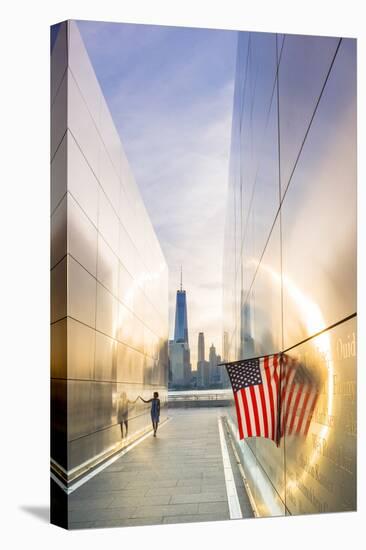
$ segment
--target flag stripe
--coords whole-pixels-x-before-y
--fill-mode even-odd
[[[241,396],[244,408],[245,414],[246,425],[247,429],[248,437],[252,437],[252,432],[250,418],[248,405],[246,397],[245,389],[244,389],[239,392]]]
[[[294,432],[295,434],[299,433],[299,426],[301,415],[302,410],[305,400],[307,392],[305,388],[303,388],[301,392],[301,397],[298,406],[298,412],[297,417],[295,420],[294,428]]]
[[[291,409],[291,406],[295,390],[294,377],[295,373],[293,368],[292,371],[293,371],[289,377],[291,380],[289,387],[289,389],[287,392],[287,398],[285,402],[285,410],[284,421],[285,427],[287,430],[288,426],[288,421]]]
[[[240,439],[242,439],[244,438],[243,429],[243,423],[242,421],[240,408],[238,400],[238,394],[236,391],[234,394],[236,409],[238,419],[238,423],[239,435]]]
[[[278,434],[277,435],[279,419],[278,416],[278,401],[279,391],[280,366],[278,360],[278,355],[273,355],[272,368],[273,375],[272,386],[273,393],[274,409],[274,416],[275,420],[273,428],[273,440],[277,442]]]
[[[255,436],[257,435],[254,414],[252,399],[251,393],[250,392],[250,388],[246,388],[245,392],[245,396],[248,407],[250,423],[252,435]]]
[[[296,395],[294,402],[294,404],[291,417],[289,423],[289,433],[291,436],[293,429],[295,420],[298,409],[299,402],[302,396],[302,388],[300,388]]]
[[[243,433],[244,437],[248,437],[248,428],[246,419],[245,414],[243,399],[242,393],[240,392],[238,392],[238,400],[240,411],[241,416],[243,423]]]
[[[250,385],[249,389],[251,397],[251,402],[253,410],[254,416],[256,435],[259,436],[261,435],[259,419],[258,409],[256,397],[254,387]]]
[[[282,418],[281,435],[284,435],[286,428],[286,424],[288,415],[289,407],[289,400],[292,395],[290,388],[292,387],[292,381],[295,374],[295,370],[287,366],[287,371],[285,375],[283,387],[282,391],[281,404],[282,414]]]
[[[268,427],[267,413],[266,402],[264,392],[263,384],[259,386],[258,390],[260,395],[262,416],[261,414],[260,417],[262,420],[263,427],[264,433],[264,437],[269,438]],[[263,432],[260,433],[263,434]]]
[[[268,414],[267,416],[268,424],[268,437],[274,440],[274,403],[273,399],[272,388],[269,363],[267,356],[264,360],[264,371],[266,382],[264,385],[265,400],[266,402]]]
[[[238,401],[240,409],[241,417],[243,420],[243,433],[244,437],[248,437],[248,430],[245,412],[243,399],[242,396],[242,392],[238,392]]]

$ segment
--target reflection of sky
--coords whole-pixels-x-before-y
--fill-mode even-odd
[[[207,349],[212,342],[221,350],[221,338],[222,254],[233,92],[237,36],[235,32],[126,24],[80,22],[79,27],[135,176],[168,263],[170,274],[170,335],[173,331],[175,292],[179,285],[179,269],[183,263],[183,284],[187,291],[188,317],[193,367],[196,361],[197,336],[199,331],[205,331]]]

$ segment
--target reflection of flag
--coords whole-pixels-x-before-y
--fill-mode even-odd
[[[308,369],[296,360],[283,353],[282,360],[281,407],[281,436],[286,435],[301,435],[306,436],[308,432],[311,420],[318,396],[318,385]]]
[[[227,369],[234,393],[240,439],[258,436],[269,438],[278,443],[279,425],[278,403],[280,372],[280,354],[270,356],[244,360],[226,364]]]
[[[240,440],[249,437],[263,437],[271,439],[279,446],[280,437],[287,435],[307,435],[318,394],[318,387],[308,370],[294,359],[284,354],[276,354],[268,356],[227,363],[226,366],[233,390],[237,415]]]

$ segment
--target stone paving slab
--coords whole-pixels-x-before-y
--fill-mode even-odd
[[[69,495],[69,527],[73,529],[96,527],[108,527],[134,525],[149,525],[198,521],[213,521],[229,519],[230,515],[228,506],[217,418],[218,410],[213,408],[197,409],[173,410],[171,421],[159,428],[156,438],[148,437],[102,472]]]

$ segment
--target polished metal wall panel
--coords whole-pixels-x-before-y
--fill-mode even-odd
[[[104,147],[101,147],[100,153],[99,180],[107,197],[114,209],[117,215],[119,211],[120,189],[121,185],[119,175]]]
[[[56,322],[51,325],[51,378],[67,378],[67,319],[65,318]]]
[[[96,331],[95,365],[95,380],[109,381],[111,382],[117,380],[117,346],[118,344],[116,340]]]
[[[242,214],[243,222],[246,222],[252,203],[253,194],[258,185],[259,170],[262,166],[261,187],[266,184],[270,189],[278,178],[278,171],[270,174],[269,178],[264,177],[263,170],[271,169],[270,164],[265,162],[270,152],[266,152],[266,146],[272,148],[276,146],[276,141],[272,139],[270,134],[273,130],[277,135],[277,112],[274,91],[277,64],[276,49],[276,34],[254,33],[250,35],[245,65],[246,75],[248,84],[243,92],[243,101],[241,115],[240,154],[240,170],[242,206]],[[274,124],[268,120],[269,114],[272,107]]]
[[[123,343],[131,347],[133,335],[132,337],[134,322],[134,316],[132,312],[121,303],[118,303],[118,316],[117,333],[117,337],[118,341]]]
[[[119,272],[119,263],[118,258],[103,238],[99,233],[98,240],[98,251],[97,274],[97,278],[100,283],[107,288],[114,297],[118,298]]]
[[[52,323],[67,316],[67,259],[65,256],[51,271],[51,323]]]
[[[67,127],[67,108],[68,74],[66,70],[59,86],[53,103],[51,106],[51,160],[51,162],[65,134]]]
[[[259,496],[267,489],[267,485],[272,486],[272,491],[269,500],[279,502],[285,503],[285,486],[287,471],[285,468],[285,444],[277,448],[274,442],[270,440],[262,438],[256,438],[255,445],[255,454],[257,462],[257,479],[266,476],[269,481],[263,482],[258,482],[256,490]],[[256,502],[262,501],[261,506],[265,509],[268,505],[264,496],[256,497]]]
[[[74,198],[96,228],[98,225],[98,207],[99,185],[96,177],[75,140],[72,134],[68,130],[67,135],[67,188],[69,192]]]
[[[67,461],[64,447],[63,464],[73,474],[97,463],[151,426],[150,405],[132,402],[140,394],[149,399],[155,389],[159,391],[163,408],[167,398],[168,368],[167,346],[168,328],[168,273],[165,260],[124,153],[119,137],[84,47],[75,21],[66,23],[68,49],[67,70],[52,107],[52,124],[58,126],[52,138],[54,152],[61,131],[67,131],[53,159],[51,208],[54,213],[52,243],[52,321],[52,375],[65,377],[61,399],[54,390],[56,409],[62,412],[68,436]],[[128,436],[121,428],[121,394],[127,394],[129,403]],[[65,219],[63,209],[67,210],[67,232],[66,251],[60,244],[59,233],[60,218]]]
[[[68,63],[69,69],[73,74],[81,94],[91,116],[96,126],[99,124],[100,114],[101,92],[95,85],[95,76],[94,71],[82,41],[76,22],[69,22],[68,35]]]
[[[72,471],[74,469],[78,469],[82,465],[90,460],[97,455],[96,448],[96,434],[93,433],[72,441],[68,441],[67,445],[67,449],[68,471]]]
[[[291,351],[290,356],[306,366],[320,384],[318,398],[307,436],[302,438],[294,435],[286,437],[286,503],[291,514],[345,511],[356,510],[356,456],[357,452],[356,353],[357,340],[356,333],[356,320],[355,318],[341,324]]]
[[[120,302],[126,307],[133,312],[135,290],[136,286],[132,277],[123,264],[119,261],[119,280],[118,297]]]
[[[96,276],[97,252],[97,230],[90,220],[85,214],[69,192],[67,197],[68,201],[67,211],[68,217],[68,253],[83,266],[91,275]]]
[[[285,348],[326,327],[354,312],[356,307],[356,199],[356,68],[355,41],[343,39],[310,132],[283,205],[283,249]],[[317,185],[308,185],[311,180]],[[312,261],[306,261],[310,256]]]
[[[68,466],[67,463],[67,382],[64,380],[51,379],[51,386],[50,390],[51,396],[51,454],[52,458],[55,462],[66,470]]]
[[[68,380],[67,385],[67,425],[68,441],[81,437],[94,431],[95,421],[95,412],[93,396],[93,382],[80,380]]]
[[[119,248],[119,221],[117,216],[111,204],[107,198],[103,190],[100,188],[99,197],[99,208],[98,229],[101,234],[107,242],[115,254],[118,254]]]
[[[67,76],[68,80],[67,93],[67,122],[69,131],[71,132],[93,172],[96,177],[99,178],[99,164],[100,150],[102,146],[97,129],[82,95],[79,87],[75,79],[74,73],[68,70]]]
[[[126,271],[133,277],[136,285],[136,252],[133,244],[130,237],[127,232],[123,224],[120,224],[119,229],[119,255],[122,264]]]
[[[356,506],[356,316],[345,323],[346,318],[356,313],[356,41],[348,39],[277,35],[276,40],[276,58],[279,63],[279,79],[273,78],[273,35],[267,35],[267,42],[255,33],[239,34],[232,134],[229,188],[225,231],[224,302],[224,357],[229,360],[275,353],[293,346],[289,354],[308,384],[319,393],[307,436],[285,433],[278,449],[273,442],[260,438],[250,438],[239,443],[247,478],[260,515],[279,515],[354,510]],[[263,139],[257,138],[263,131],[264,98],[272,76],[274,84],[272,102]],[[293,412],[285,400],[283,418]],[[229,413],[235,429],[236,415],[232,408]],[[294,417],[294,424],[303,409],[299,406]],[[319,331],[326,331],[318,337],[313,336]]]
[[[96,329],[101,332],[113,338],[117,335],[118,313],[118,301],[109,291],[98,282],[97,285],[97,298],[96,321]]]
[[[50,70],[51,72],[51,82],[50,80],[51,90],[50,98],[52,104],[56,95],[61,82],[67,67],[67,23],[63,21],[59,26],[56,39],[52,49],[51,64]]]
[[[94,439],[96,457],[100,454],[105,453],[106,449],[120,449],[123,443],[121,437],[120,426],[114,424],[113,426],[97,432],[93,433]]]
[[[270,441],[261,441],[257,438],[249,438],[251,439],[239,441],[238,446],[245,472],[245,475],[259,514],[262,517],[283,516],[286,512],[284,495],[285,493],[285,480],[284,457],[283,449],[277,449],[274,443]],[[238,439],[236,416],[234,406],[228,410],[228,418],[231,428]],[[260,446],[259,457],[262,452],[268,454],[264,462],[265,468],[263,467],[263,463],[258,460],[257,451]]]
[[[67,197],[65,195],[51,216],[51,268],[53,268],[60,260],[66,256],[67,250]]]
[[[133,311],[136,316],[140,319],[146,320],[144,322],[149,322],[147,317],[148,309],[146,296],[139,286],[135,288],[134,298]],[[156,312],[154,312],[154,317],[156,316]]]
[[[279,95],[280,129],[281,167],[281,179],[282,193],[286,188],[302,143],[314,112],[339,42],[339,38],[326,37],[291,35],[286,35],[284,43],[279,71]]]
[[[133,317],[133,329],[132,333],[131,346],[142,353],[143,353],[144,347],[144,326],[142,322],[136,317]]]
[[[282,348],[282,318],[281,273],[281,256],[280,225],[278,219],[273,229],[261,262],[257,271],[248,305],[252,320],[252,326],[254,342],[254,349],[255,355],[263,355],[275,353]]]
[[[143,379],[143,374],[144,358],[143,354],[138,351],[118,342],[117,349],[117,380],[123,382],[142,383]]]
[[[104,97],[105,96],[101,95],[100,110],[100,116],[99,131],[106,150],[114,168],[115,172],[120,180],[122,173],[122,166],[124,158],[124,153],[118,133],[114,125],[112,117]],[[112,196],[110,196],[110,197],[112,201]]]
[[[92,389],[93,391],[93,411],[95,420],[94,431],[96,431],[111,426],[116,415],[116,408],[117,404],[114,398],[116,391],[116,383],[106,382],[93,383]]]
[[[68,254],[68,315],[81,322],[91,327],[95,328],[96,309],[96,296],[97,292],[96,285],[96,279],[81,265]]]
[[[250,238],[244,241],[244,247],[252,246],[252,259],[255,266],[258,264],[261,258],[279,207],[278,148],[278,143],[277,136],[278,132],[277,119],[278,118],[276,101],[272,101],[272,103],[258,149],[258,156],[255,186],[253,193],[252,206],[253,219],[249,231],[251,229]]]
[[[67,191],[67,132],[63,138],[51,162],[51,216],[54,211]],[[52,246],[51,251],[52,253]]]
[[[96,337],[96,333],[94,329],[69,317],[67,321],[67,377],[70,379],[94,379],[95,349],[96,345],[95,341]]]

